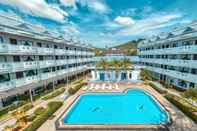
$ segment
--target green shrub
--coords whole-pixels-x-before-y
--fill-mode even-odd
[[[50,94],[42,98],[44,100],[45,100],[51,99],[61,94],[65,91],[65,88],[60,88],[62,89],[57,90]]]
[[[35,109],[34,114],[36,115],[40,115],[46,110],[42,107],[37,107],[39,108]]]
[[[25,102],[23,101],[19,101],[21,102],[14,103],[8,106],[3,108],[3,109],[0,110],[0,117],[6,114],[11,111],[15,110],[25,104]]]
[[[164,97],[177,107],[186,115],[191,118],[194,122],[197,122],[197,115],[194,113],[197,112],[197,108],[196,108],[181,98],[177,96],[171,95],[173,94],[169,94]]]
[[[148,84],[157,91],[162,94],[166,94],[167,92],[167,91],[162,89],[153,83],[151,82]]]
[[[151,71],[145,69],[141,69],[140,75],[143,81],[144,80],[152,80],[155,79],[151,76],[153,76]]]
[[[22,107],[22,108],[24,111],[28,111],[29,110],[34,106],[30,103],[27,104]]]
[[[27,122],[32,122],[36,117],[36,115],[32,114],[33,115],[28,115],[26,116]]]
[[[76,85],[75,86],[68,89],[68,93],[71,94],[71,95],[76,93],[80,88],[86,84],[87,83],[80,83]]]
[[[0,117],[8,113],[9,111],[9,107],[6,107],[0,110]]]
[[[48,118],[52,116],[55,111],[56,113],[56,109],[57,110],[61,107],[63,103],[61,102],[54,102],[56,101],[48,103],[46,110],[41,114],[37,116],[35,120],[24,130],[27,131],[36,131]]]

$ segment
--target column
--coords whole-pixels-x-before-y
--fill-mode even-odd
[[[3,106],[2,97],[1,99],[0,97],[0,110]]]

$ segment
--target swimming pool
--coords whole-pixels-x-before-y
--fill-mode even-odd
[[[137,89],[131,89],[124,93],[114,93],[106,94],[90,93],[82,95],[80,97],[77,102],[76,102],[68,113],[63,119],[64,124],[79,125],[108,125],[119,124],[123,125],[132,124],[155,125],[158,125],[167,123],[169,118],[167,112],[161,107],[159,103],[155,101],[153,97],[146,93],[145,91]]]

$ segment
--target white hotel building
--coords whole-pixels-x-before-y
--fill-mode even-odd
[[[167,34],[162,34],[151,39],[142,41],[138,46],[138,51],[140,59],[141,64],[143,64],[147,70],[151,71],[153,73],[153,77],[156,79],[167,82],[168,83],[180,88],[185,89],[189,87],[197,87],[197,22],[193,22],[193,23],[183,27],[176,28]]]
[[[20,20],[18,20],[15,18],[3,15],[0,15],[0,107],[2,106],[3,102],[7,97],[22,93],[31,89],[33,91],[38,87],[43,87],[52,82],[54,86],[60,80],[67,80],[67,77],[70,77],[74,75],[88,71],[87,65],[92,64],[93,60],[94,53],[91,51],[91,47],[85,44],[81,44],[78,42],[74,42],[71,40],[66,40],[63,36],[56,32],[48,30],[42,28]]]

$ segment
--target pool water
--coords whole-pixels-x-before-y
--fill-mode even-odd
[[[168,120],[168,115],[166,111],[148,94],[146,93],[142,90],[134,89],[130,89],[132,90],[128,90],[128,92],[119,94],[115,93],[105,94],[90,93],[82,95],[77,102],[71,109],[64,119],[64,123],[67,124],[72,124],[76,125],[80,124],[84,125],[89,124],[87,125],[94,124],[148,124],[154,124],[154,125],[166,123]]]

